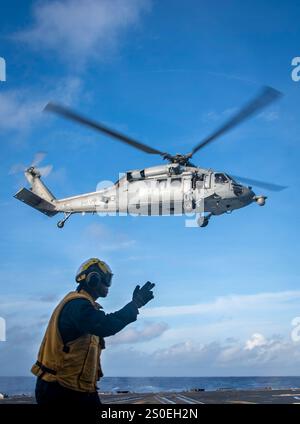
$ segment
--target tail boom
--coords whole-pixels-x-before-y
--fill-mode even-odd
[[[25,172],[25,176],[28,181],[31,185],[31,189],[29,190],[25,188],[20,189],[14,196],[17,199],[23,202],[50,217],[55,215],[59,212],[56,207],[56,200],[54,196],[41,180],[40,178],[41,176],[40,172],[34,167],[29,167]]]

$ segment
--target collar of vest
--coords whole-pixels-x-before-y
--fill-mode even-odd
[[[83,295],[83,297],[87,298],[94,306],[96,309],[103,309],[101,305],[94,300],[94,299],[86,290],[82,289],[78,292],[76,292],[80,295]]]

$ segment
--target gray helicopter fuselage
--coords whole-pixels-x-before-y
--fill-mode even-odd
[[[141,170],[133,170],[128,172],[114,184],[106,188],[90,193],[53,201],[55,208],[57,212],[76,213],[84,212],[91,213],[130,213],[136,215],[159,215],[178,214],[196,212],[206,212],[214,215],[218,215],[244,207],[256,200],[254,192],[249,188],[236,183],[233,179],[224,173],[218,173],[208,169],[176,164],[169,164],[146,168]]]
[[[144,215],[165,215],[193,213],[197,214],[197,226],[206,227],[211,216],[229,213],[255,202],[260,206],[264,206],[267,197],[263,195],[256,196],[251,187],[241,185],[234,180],[244,181],[245,183],[275,191],[281,191],[287,187],[279,185],[242,177],[231,178],[228,174],[194,166],[191,161],[196,153],[274,101],[280,98],[282,94],[277,90],[271,87],[264,87],[261,93],[239,110],[208,136],[204,138],[185,154],[178,153],[174,155],[156,147],[151,146],[113,129],[99,122],[82,115],[67,107],[54,103],[48,103],[44,109],[67,119],[78,123],[148,154],[157,155],[170,163],[166,165],[160,165],[126,172],[116,183],[112,183],[104,188],[100,186],[93,192],[57,200],[40,178],[42,173],[33,164],[25,171],[25,175],[31,186],[29,190],[24,187],[17,192],[14,197],[48,216],[53,216],[60,212],[64,213],[65,217],[56,224],[62,229],[66,221],[73,213],[123,214]]]

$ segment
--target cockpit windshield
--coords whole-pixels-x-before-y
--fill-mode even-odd
[[[229,178],[229,181],[230,179],[233,183],[237,184],[237,182],[233,177],[228,174],[225,175]]]
[[[229,180],[227,176],[225,174],[221,173],[216,173],[215,176],[215,183],[219,183],[223,184],[228,182]]]

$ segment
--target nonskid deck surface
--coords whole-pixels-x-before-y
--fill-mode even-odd
[[[100,393],[100,397],[103,404],[167,404],[171,405],[180,404],[192,405],[209,404],[296,404],[300,404],[300,388],[298,389],[275,390],[269,389],[243,390],[237,390],[225,389],[214,391],[194,391],[172,392],[142,393]],[[29,396],[12,396],[12,397],[0,400],[0,404],[30,404],[35,403],[34,398]]]
[[[112,404],[121,403],[138,404],[187,404],[191,405],[208,404],[219,404],[223,403],[230,404],[258,404],[263,403],[267,404],[274,403],[280,403],[291,404],[300,403],[300,389],[286,390],[278,390],[262,389],[260,390],[232,390],[202,391],[167,392],[151,393],[145,393],[109,394],[101,394],[100,396],[102,403]]]

